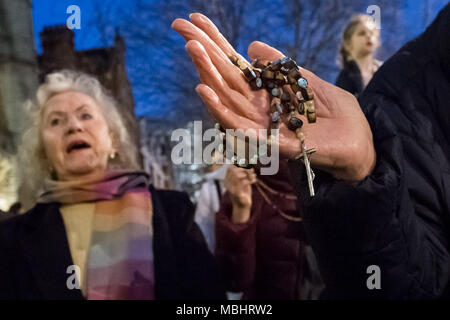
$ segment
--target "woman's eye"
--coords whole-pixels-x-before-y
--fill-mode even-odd
[[[59,124],[59,119],[52,119],[50,123],[51,126],[55,126]]]
[[[85,114],[82,114],[82,119],[84,120],[88,120],[92,118],[93,117],[89,114],[87,113],[83,113]]]

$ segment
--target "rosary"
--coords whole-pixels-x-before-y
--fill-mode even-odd
[[[302,154],[296,159],[301,159],[305,166],[307,175],[310,197],[314,197],[314,189],[313,185],[314,175],[310,165],[310,155],[315,152],[315,148],[309,149],[306,148],[305,137],[301,130],[304,122],[296,116],[296,110],[300,115],[304,115],[309,123],[316,123],[316,116],[313,91],[308,85],[308,81],[302,76],[295,61],[287,57],[263,64],[256,59],[252,62],[250,67],[241,59],[235,56],[230,57],[231,62],[241,70],[253,90],[257,90],[265,88],[269,93],[271,98],[271,128],[278,129],[280,125],[281,117],[283,114],[287,115],[287,125],[290,130],[295,132],[302,145]],[[297,98],[295,104],[291,100],[291,96],[288,91],[283,89],[284,85],[289,85]]]

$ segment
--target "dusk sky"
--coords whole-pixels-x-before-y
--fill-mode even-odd
[[[33,17],[36,49],[40,53],[41,49],[39,34],[45,26],[60,24],[65,24],[69,14],[66,13],[67,7],[74,4],[79,6],[81,10],[81,30],[75,30],[75,44],[77,50],[111,45],[113,41],[113,37],[106,39],[106,43],[102,38],[95,23],[98,16],[98,11],[96,10],[95,3],[101,3],[88,0],[61,0],[57,1],[45,0],[33,0]],[[423,11],[424,1],[420,0],[399,0],[403,8],[401,14],[403,18],[406,32],[407,39],[411,39],[421,33],[427,24],[432,21],[441,8],[448,2],[444,0],[436,0],[428,1],[428,14],[424,17]],[[130,1],[120,0],[108,1],[108,7],[112,8],[107,21],[114,21],[114,14],[120,19],[120,14],[126,10],[133,10],[130,7]],[[136,97],[137,92],[134,92],[136,99],[136,115],[159,113],[157,109],[153,110],[148,108],[148,103],[141,98]],[[132,83],[138,80],[129,75]],[[180,38],[180,49],[184,46]],[[383,17],[382,7],[381,9],[381,17]],[[389,30],[382,30],[382,32],[389,32]],[[377,0],[372,2],[376,4]],[[189,12],[186,12],[186,18]]]

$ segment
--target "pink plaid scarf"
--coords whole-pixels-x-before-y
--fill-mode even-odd
[[[45,190],[39,198],[37,202],[59,202],[65,204],[72,204],[84,202],[95,202],[95,209],[91,241],[86,266],[87,299],[154,299],[153,234],[151,221],[152,213],[152,205],[151,196],[148,190],[148,175],[142,172],[128,171],[112,171],[106,173],[102,179],[97,179],[73,181],[46,181]]]

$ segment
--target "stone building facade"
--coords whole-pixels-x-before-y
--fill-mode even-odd
[[[6,211],[17,199],[17,191],[18,184],[17,177],[18,169],[15,163],[16,155],[21,133],[25,125],[23,103],[35,93],[38,85],[38,68],[35,52],[32,19],[32,5],[31,0],[0,0],[0,210]]]

